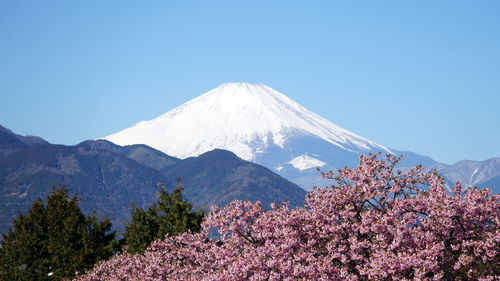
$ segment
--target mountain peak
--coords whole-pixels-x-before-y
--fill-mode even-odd
[[[146,144],[175,157],[184,158],[198,155],[217,148],[231,151],[245,160],[251,160],[271,146],[284,147],[285,142],[293,136],[306,135],[322,139],[345,150],[356,151],[362,150],[366,151],[379,150],[390,151],[386,148],[352,133],[306,109],[296,102],[283,94],[263,84],[256,84],[244,82],[229,82],[209,91],[152,120],[143,122],[104,138],[120,145],[139,144]]]
[[[263,84],[257,84],[245,82],[228,82],[230,83],[225,83],[214,89],[188,102],[173,110],[174,111],[179,108],[183,108],[188,106],[205,105],[212,111],[217,111],[222,110],[222,113],[228,114],[249,114],[261,112],[262,110],[281,104],[291,104],[295,107],[299,105],[282,94]],[[163,115],[168,116],[171,111]]]
[[[220,94],[224,92],[233,95],[242,95],[247,94],[255,96],[262,95],[273,95],[279,93],[267,85],[260,83],[238,82],[227,82],[212,90],[212,91]]]
[[[263,87],[261,86],[268,87],[261,83],[253,83],[241,81],[237,82],[228,82],[224,83],[215,89],[220,88],[237,88],[242,89],[240,88],[245,88],[249,89]]]

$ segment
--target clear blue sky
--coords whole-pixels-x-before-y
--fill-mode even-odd
[[[54,143],[71,144],[108,135],[142,120],[149,120],[225,82],[242,81],[265,83],[344,128],[388,147],[420,153],[445,163],[451,163],[463,159],[482,160],[500,155],[500,1],[433,1],[123,1],[0,1],[0,124],[18,133],[38,135]]]

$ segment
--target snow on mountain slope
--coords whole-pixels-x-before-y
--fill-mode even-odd
[[[306,109],[293,100],[271,88],[262,84],[253,84],[242,82],[226,83],[152,120],[140,122],[135,125],[104,138],[120,145],[145,144],[164,152],[169,155],[180,158],[195,156],[217,148],[229,150],[246,160],[254,160],[261,154],[265,154],[269,147],[276,147],[284,149],[288,140],[295,137],[308,136],[320,139],[344,151],[354,152],[365,151],[383,151],[391,153],[389,149],[350,132]],[[294,157],[299,154],[289,156],[288,162]]]
[[[293,165],[293,166],[301,171],[306,170],[312,168],[322,167],[326,165],[326,163],[320,160],[314,158],[308,155],[302,155],[297,157],[296,157],[289,162],[288,163]]]

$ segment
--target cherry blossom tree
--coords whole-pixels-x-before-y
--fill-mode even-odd
[[[434,171],[424,172],[423,167],[418,166],[404,173],[395,169],[400,159],[389,155],[384,159],[378,154],[360,157],[360,164],[355,169],[345,168],[335,172],[322,173],[323,177],[331,179],[333,184],[325,188],[315,188],[307,197],[304,207],[292,209],[285,203],[281,205],[273,205],[271,210],[265,211],[259,202],[234,201],[224,208],[213,207],[202,223],[202,231],[198,233],[188,233],[157,240],[142,254],[122,253],[98,265],[77,280],[494,280],[500,277],[499,231],[500,213],[499,197],[486,189],[468,188],[464,190],[458,182],[452,191],[446,189],[444,180]]]

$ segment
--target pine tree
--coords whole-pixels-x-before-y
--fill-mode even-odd
[[[68,191],[63,185],[51,192],[45,206],[41,199],[36,200],[26,215],[21,214],[14,220],[13,227],[4,235],[0,250],[0,280],[59,280],[75,276],[75,272],[81,272],[85,269],[93,266],[97,261],[109,258],[117,249],[118,244],[115,238],[115,232],[111,232],[111,223],[107,218],[99,222],[96,216],[85,216],[80,210],[78,204],[78,198],[68,196]]]
[[[124,234],[124,240],[129,252],[134,253],[142,253],[149,245],[153,240],[165,237],[167,235],[171,236],[186,232],[199,232],[201,228],[201,222],[204,215],[201,210],[196,211],[192,211],[192,204],[183,200],[182,195],[183,185],[179,182],[174,191],[170,195],[161,183],[157,183],[160,189],[158,201],[151,205],[146,210],[133,206],[131,217],[131,223],[126,225],[126,230]]]

